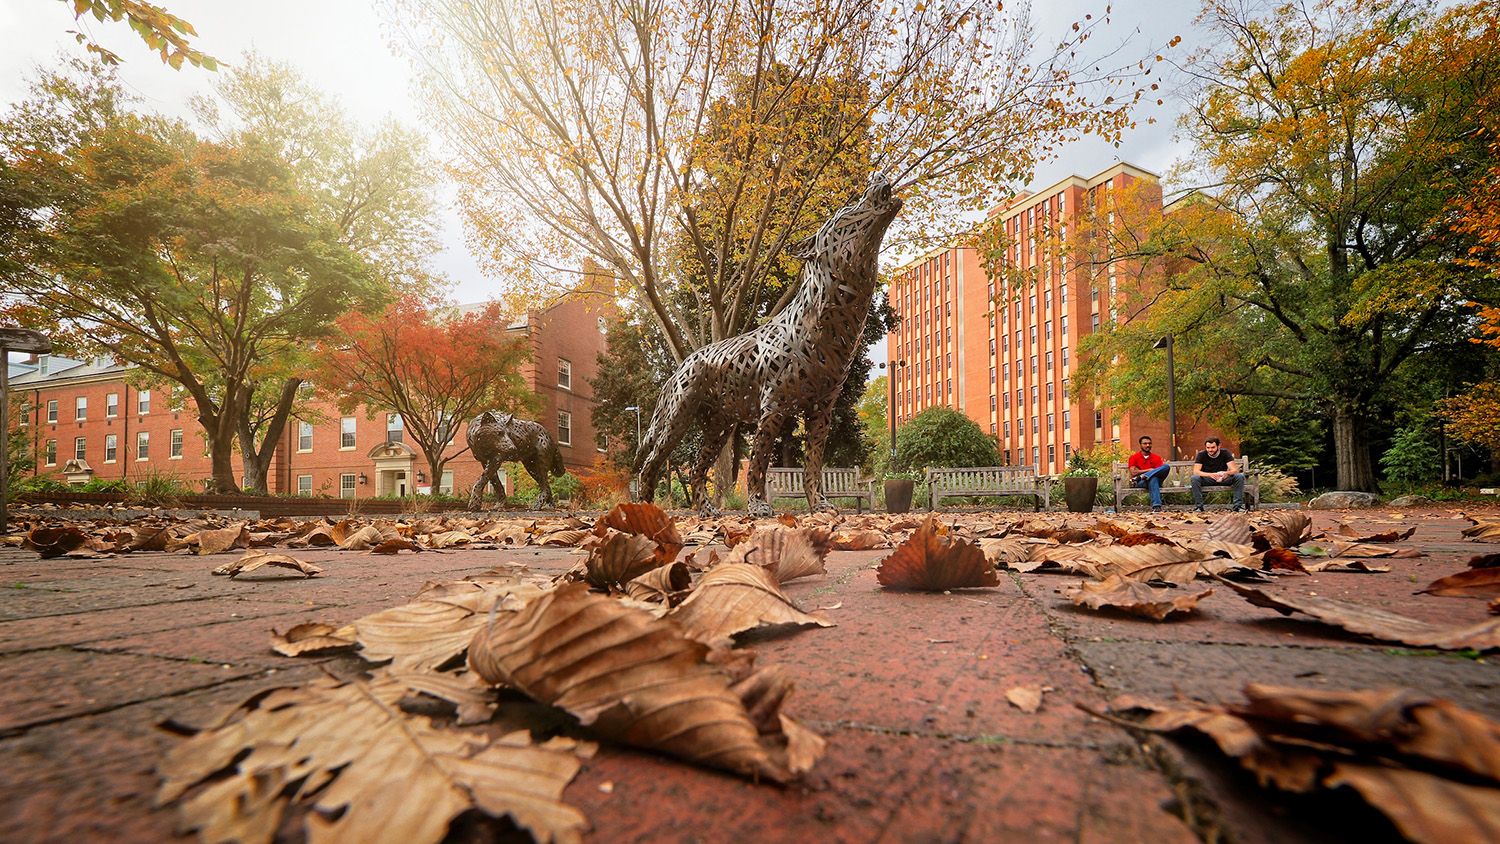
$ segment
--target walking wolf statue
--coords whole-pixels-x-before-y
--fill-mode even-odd
[[[641,448],[639,496],[650,499],[670,453],[694,424],[701,426],[704,437],[690,474],[694,508],[711,514],[704,482],[709,467],[739,423],[753,423],[755,429],[747,478],[750,515],[760,517],[773,515],[765,487],[774,439],[794,415],[805,418],[805,493],[811,509],[834,510],[821,492],[821,468],[836,396],[844,384],[868,315],[877,282],[877,258],[884,233],[902,206],[886,176],[877,175],[858,201],[837,211],[814,236],[792,247],[792,255],[805,259],[794,301],[767,323],[756,330],[703,347],[684,360],[663,389]]]
[[[557,444],[543,426],[533,421],[515,418],[512,414],[489,410],[472,420],[467,430],[467,443],[482,467],[480,478],[473,487],[468,504],[469,510],[480,510],[487,483],[493,485],[499,503],[504,504],[506,495],[499,478],[501,464],[508,461],[520,462],[539,486],[538,508],[550,508],[555,506],[551,495],[549,475],[563,475],[565,470]]]

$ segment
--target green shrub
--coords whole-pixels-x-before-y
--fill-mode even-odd
[[[1386,479],[1393,482],[1409,484],[1430,481],[1437,477],[1439,469],[1439,455],[1433,436],[1433,427],[1429,418],[1424,416],[1416,419],[1398,431],[1389,448],[1380,460]]]
[[[95,477],[77,489],[81,492],[96,493],[129,493],[132,486],[126,480],[118,478],[110,479],[104,479]]]
[[[732,487],[724,492],[722,508],[726,510],[743,510],[747,508],[748,502],[746,495],[739,487]]]
[[[175,475],[157,472],[152,472],[135,481],[134,487],[130,489],[131,501],[145,506],[174,507],[179,505],[181,496],[192,494],[196,491]]]
[[[15,479],[9,485],[7,495],[9,499],[14,500],[16,496],[31,493],[47,493],[66,492],[72,489],[68,485],[55,479],[54,477],[42,475],[33,475]]]
[[[897,431],[897,456],[894,469],[903,470],[939,467],[996,466],[1000,460],[995,440],[982,432],[978,425],[963,413],[946,407],[932,407],[919,413]]]
[[[579,478],[571,473],[566,473],[550,480],[551,493],[554,501],[559,503],[564,501],[576,502],[584,486]]]

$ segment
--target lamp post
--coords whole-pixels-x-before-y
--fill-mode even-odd
[[[896,454],[896,393],[897,367],[903,368],[907,365],[903,358],[902,360],[892,361],[888,372],[890,400],[888,413],[890,432],[890,456],[891,464],[894,465]],[[879,365],[883,371],[887,368],[887,364],[883,362]]]
[[[634,449],[633,459],[633,463],[638,463],[641,440],[641,414],[639,406],[627,406],[624,410],[635,414],[636,419],[637,437]],[[639,476],[632,478],[632,484],[636,486],[636,494],[639,495]]]
[[[9,355],[11,351],[45,354],[51,351],[51,341],[35,330],[15,328],[0,328],[0,532],[7,528],[7,500],[9,480],[7,473],[9,460],[8,381]]]
[[[1159,349],[1165,349],[1166,353],[1168,410],[1169,418],[1170,444],[1172,459],[1178,459],[1177,432],[1177,419],[1175,409],[1175,376],[1173,346],[1173,335],[1168,335],[1159,339],[1152,348]]]

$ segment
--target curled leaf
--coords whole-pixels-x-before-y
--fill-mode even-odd
[[[647,537],[657,544],[658,566],[674,561],[684,545],[683,541],[671,517],[654,504],[641,502],[629,502],[616,505],[594,526],[595,535],[603,536],[606,528]]]
[[[1064,590],[1064,595],[1077,605],[1096,610],[1111,608],[1161,622],[1174,613],[1187,613],[1194,610],[1198,602],[1212,593],[1212,588],[1192,593],[1184,593],[1175,589],[1152,587],[1143,582],[1115,574],[1100,582],[1083,581]]]
[[[826,574],[825,558],[830,548],[831,538],[827,530],[820,527],[790,528],[777,524],[758,528],[750,537],[733,548],[726,561],[732,563],[749,563],[769,570],[777,582],[784,583],[803,577]]]
[[[652,602],[662,602],[672,605],[678,604],[691,585],[691,575],[689,567],[681,560],[667,565],[658,567],[635,578],[626,584],[626,594],[634,600]]]
[[[647,536],[611,531],[604,540],[590,547],[585,566],[585,579],[594,588],[604,590],[621,589],[625,583],[659,566],[656,554],[658,544]]]
[[[272,650],[281,655],[293,657],[353,648],[356,644],[352,627],[336,628],[329,624],[318,622],[296,624],[284,633],[278,633],[273,629],[271,642]]]
[[[781,590],[769,571],[756,565],[726,562],[708,571],[687,598],[667,615],[679,623],[690,637],[709,644],[724,642],[735,634],[762,626],[787,624],[832,627],[832,623],[802,612]]]
[[[1418,592],[1439,596],[1468,597],[1482,598],[1500,596],[1500,568],[1471,568],[1437,579]]]
[[[886,588],[926,591],[942,591],[951,589],[996,586],[999,582],[996,571],[979,548],[967,540],[941,535],[936,517],[930,517],[877,568],[877,581]]]
[[[322,569],[315,565],[287,555],[259,552],[248,552],[238,560],[222,565],[212,571],[213,575],[228,575],[231,579],[245,573],[267,566],[280,567],[295,570],[309,578],[321,573]]]

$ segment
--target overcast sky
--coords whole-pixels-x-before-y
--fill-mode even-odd
[[[412,70],[390,47],[380,5],[368,0],[254,0],[245,3],[220,0],[163,0],[162,5],[192,23],[199,33],[197,48],[231,63],[248,49],[293,65],[339,102],[359,122],[372,125],[388,115],[420,127],[422,114],[413,99]],[[71,4],[52,0],[0,0],[0,107],[22,99],[35,66],[53,64],[59,56],[84,54],[67,30],[82,28],[125,60],[118,75],[146,109],[186,117],[188,97],[212,87],[216,75],[188,66],[177,72],[165,67],[125,25],[73,20]],[[1091,175],[1122,159],[1162,175],[1184,151],[1174,144],[1176,105],[1169,96],[1165,107],[1141,110],[1139,126],[1118,149],[1094,140],[1073,144],[1039,170],[1032,186],[1046,186],[1070,174]],[[1102,51],[1128,37],[1130,54],[1145,53],[1180,35],[1185,39],[1173,54],[1183,56],[1197,44],[1190,27],[1198,5],[1195,0],[1128,0],[1114,4],[1110,26],[1089,45]],[[504,280],[485,277],[467,248],[462,222],[452,206],[453,188],[443,191],[443,252],[437,259],[438,268],[455,282],[454,299],[467,302],[494,298]],[[1100,14],[1105,3],[1078,0],[1037,3],[1033,13],[1041,43],[1053,41],[1084,13]],[[1146,125],[1147,116],[1157,116],[1156,125]],[[441,138],[434,137],[435,148],[441,150]]]

